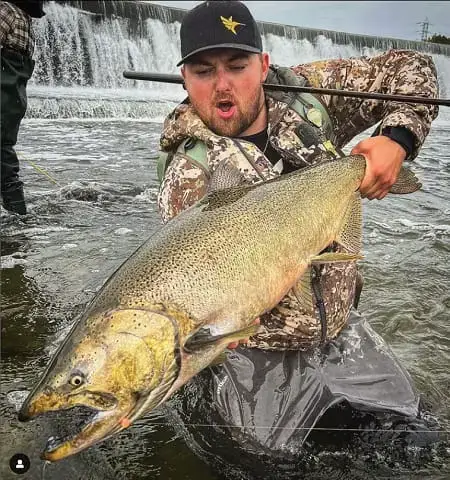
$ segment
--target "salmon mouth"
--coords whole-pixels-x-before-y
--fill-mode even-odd
[[[41,455],[41,458],[52,462],[57,461],[81,451],[107,438],[131,424],[123,421],[138,405],[138,399],[133,396],[128,396],[121,401],[111,393],[86,391],[71,395],[65,396],[55,392],[46,391],[39,393],[35,396],[31,395],[23,404],[19,413],[19,421],[27,421],[42,415],[50,414],[71,412],[68,424],[79,423],[71,429],[71,434],[63,436],[52,437],[48,440],[44,451]],[[60,425],[65,429],[66,425]]]
[[[118,412],[114,410],[110,411],[96,411],[91,409],[92,413],[87,421],[83,425],[78,433],[66,435],[61,437],[50,437],[41,456],[45,460],[52,462],[58,461],[88,448],[94,444],[99,442],[105,440],[128,426],[127,424],[120,420],[127,415],[122,415]]]
[[[152,410],[160,405],[175,380],[176,369],[174,368],[172,374],[156,388],[149,392],[134,393],[121,402],[117,402],[108,409],[99,409],[94,406],[78,405],[88,409],[91,414],[78,433],[72,434],[62,437],[52,437],[48,440],[44,451],[41,456],[44,460],[55,462],[75,454],[109,438],[121,431],[131,426],[134,421],[147,411]],[[45,412],[41,411],[35,413],[40,414]]]
[[[157,396],[151,395],[136,396],[131,403],[120,408],[119,407],[109,410],[103,410],[99,411],[94,408],[89,408],[95,414],[88,419],[77,433],[61,437],[50,437],[47,442],[45,449],[41,456],[44,460],[55,462],[80,452],[88,448],[97,443],[102,442],[130,426],[147,408],[152,409],[159,405],[167,389],[163,389]]]

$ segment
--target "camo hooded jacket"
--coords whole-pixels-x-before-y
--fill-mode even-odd
[[[359,133],[379,123],[381,128],[400,126],[405,127],[414,135],[415,143],[411,158],[415,158],[429,131],[431,122],[437,115],[438,107],[337,97],[321,96],[320,101],[327,107],[333,131],[317,129],[290,107],[283,93],[265,94],[268,111],[268,136],[273,148],[281,154],[283,161],[297,169],[326,160],[339,159],[339,149]],[[255,183],[280,175],[259,148],[247,141],[219,136],[208,129],[189,103],[182,103],[166,119],[160,142],[161,150],[170,154],[171,160],[162,179],[158,199],[159,211],[165,223],[204,196],[207,190],[211,174],[220,162],[229,162],[239,169],[248,182]],[[437,97],[437,77],[432,58],[417,52],[392,50],[380,56],[369,58],[365,57],[323,61],[300,65],[287,70],[312,86],[381,93],[421,95],[431,97]],[[316,307],[299,306],[297,291],[295,287],[274,309],[261,318],[262,332],[251,338],[247,346],[271,350],[306,349],[320,342],[322,329]],[[327,339],[334,338],[346,324],[353,302],[357,272],[355,263],[326,264],[320,268],[319,282],[325,305],[327,324]],[[206,147],[206,167],[189,156],[187,139],[200,140]],[[266,81],[273,83],[278,80],[272,76]],[[334,251],[342,247],[334,245]],[[277,81],[288,81],[285,77]]]

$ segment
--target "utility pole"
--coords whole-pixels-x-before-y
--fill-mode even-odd
[[[421,32],[420,30],[421,36],[421,41],[423,42],[428,40],[429,26],[433,24],[430,24],[428,19],[426,16],[425,21],[421,22],[417,22],[417,24],[421,25]]]

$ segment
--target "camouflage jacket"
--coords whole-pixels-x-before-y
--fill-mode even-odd
[[[283,161],[299,168],[326,160],[340,158],[338,150],[359,133],[381,121],[381,128],[399,126],[408,128],[414,134],[415,142],[412,158],[416,156],[429,130],[431,122],[437,115],[437,107],[326,96],[319,97],[322,104],[326,105],[332,126],[332,131],[314,128],[308,120],[292,109],[282,94],[265,94],[268,111],[268,136],[273,148],[282,155]],[[165,223],[184,209],[192,205],[206,193],[211,173],[221,161],[230,162],[238,168],[249,182],[257,183],[279,175],[262,151],[248,141],[219,136],[208,129],[189,103],[182,103],[166,119],[160,142],[161,150],[170,153],[172,157],[162,180],[158,197],[159,211]],[[290,70],[313,86],[383,93],[413,94],[433,97],[437,95],[437,79],[434,64],[429,56],[409,51],[391,51],[373,58],[358,58],[323,61],[296,66]],[[293,288],[272,311],[262,316],[262,332],[250,340],[247,346],[268,349],[300,349],[309,348],[321,340],[322,328],[317,310],[308,311],[298,303],[297,288]],[[346,324],[353,302],[356,278],[356,266],[352,262],[321,266],[319,280],[325,306],[327,325],[327,339],[334,338]],[[188,146],[180,148],[187,139],[200,140],[206,147],[206,167],[189,157]]]

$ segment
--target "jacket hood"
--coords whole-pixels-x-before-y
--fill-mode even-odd
[[[160,140],[160,146],[163,151],[174,151],[186,138],[194,138],[199,139],[207,143],[211,137],[216,135],[210,130],[209,130],[197,114],[191,104],[186,101],[176,107],[167,117],[164,123],[163,130]]]

